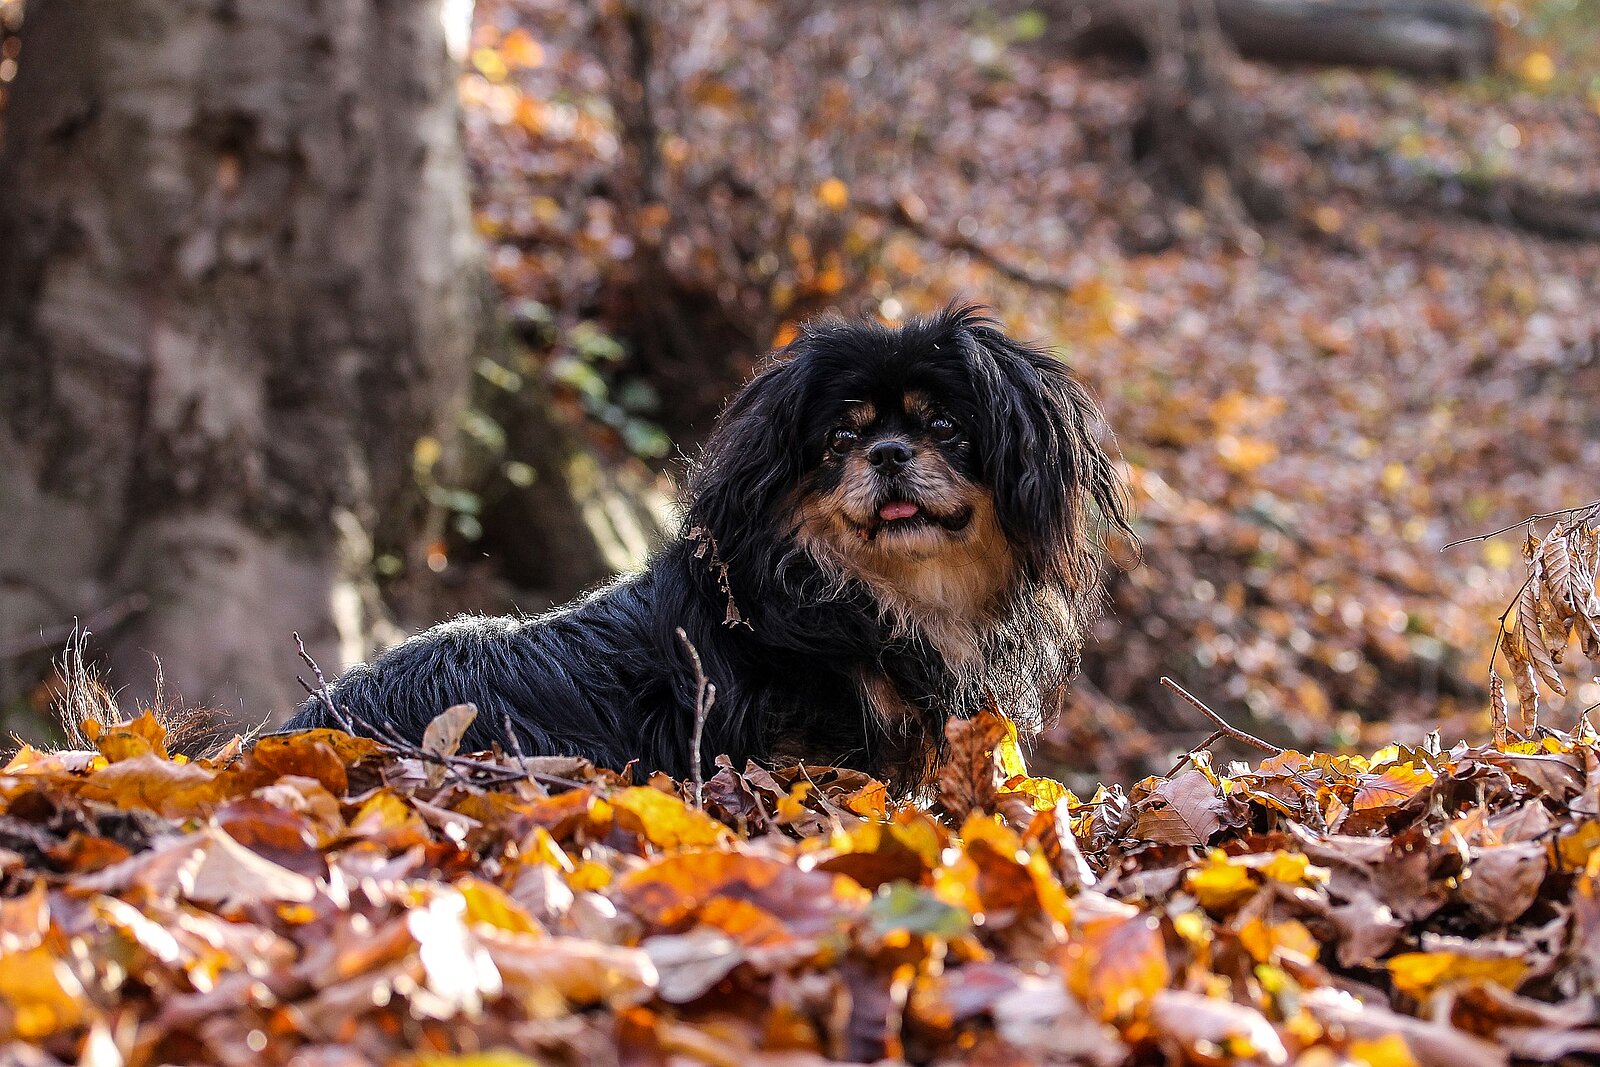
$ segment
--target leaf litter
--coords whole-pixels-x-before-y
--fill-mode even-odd
[[[438,764],[326,729],[229,746],[215,760],[170,754],[153,716],[91,730],[96,753],[20,751],[0,773],[0,1060],[28,1064],[344,1064],[967,1062],[1062,1064],[1196,1063],[1437,1065],[1579,1062],[1600,1053],[1600,738],[1549,731],[1508,745],[1390,746],[1369,756],[1289,752],[1220,770],[1200,751],[1180,771],[1081,799],[1053,781],[1028,776],[1007,720],[989,712],[949,726],[949,760],[925,806],[891,800],[883,785],[847,769],[735,767],[721,759],[697,810],[690,785],[659,777],[640,787],[578,760],[526,761],[545,780],[507,775],[519,758],[497,751]],[[449,709],[427,743],[452,752],[465,712]]]

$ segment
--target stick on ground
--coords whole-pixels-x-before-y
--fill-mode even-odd
[[[1278,747],[1234,727],[1200,700],[1169,677],[1163,675],[1160,679],[1160,684],[1176,693],[1215,724],[1221,734],[1241,743],[1273,755],[1280,755],[1284,751]]]

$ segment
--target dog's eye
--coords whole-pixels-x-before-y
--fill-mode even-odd
[[[829,436],[828,447],[835,454],[843,454],[848,452],[859,436],[855,431],[841,427],[833,430]]]
[[[960,433],[959,427],[953,419],[943,415],[935,417],[929,421],[928,428],[933,437],[940,442],[948,442],[954,440]]]

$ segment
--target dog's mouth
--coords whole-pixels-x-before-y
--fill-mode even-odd
[[[854,522],[857,534],[863,541],[874,542],[882,535],[893,537],[928,530],[941,530],[954,533],[964,530],[972,520],[975,510],[968,505],[946,515],[934,513],[911,501],[896,500],[881,504],[875,515],[864,523]]]

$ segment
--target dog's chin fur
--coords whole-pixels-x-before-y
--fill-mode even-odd
[[[809,498],[797,510],[797,543],[840,590],[854,581],[867,589],[890,633],[899,638],[926,638],[952,670],[966,673],[981,666],[984,637],[1003,610],[1015,578],[1015,563],[987,491],[973,485],[962,496],[958,513],[970,516],[960,530],[947,530],[935,521],[901,531],[888,531],[868,540],[861,534],[868,522],[855,519],[823,499]]]
[[[684,534],[661,550],[648,569],[539,619],[464,617],[438,626],[345,673],[331,692],[358,725],[382,720],[391,730],[417,740],[432,717],[454,703],[473,702],[481,711],[464,745],[508,744],[508,724],[524,754],[580,755],[606,767],[688,774],[697,686],[678,629],[693,643],[718,691],[698,757],[708,772],[715,758],[854,766],[909,794],[925,783],[941,758],[945,722],[992,705],[1011,716],[1025,735],[1042,728],[1076,665],[1083,634],[1099,603],[1098,529],[1109,523],[1128,535],[1121,482],[1092,435],[1096,414],[1085,393],[1052,356],[1016,344],[973,309],[954,309],[898,329],[832,320],[812,324],[731,402],[688,481]],[[864,449],[877,439],[906,442],[906,464],[885,475],[869,463]],[[337,725],[314,699],[289,722],[289,728]],[[947,414],[960,433],[931,435],[932,412]],[[830,447],[830,433],[849,427],[862,447]],[[893,519],[895,501],[918,509],[907,519]]]

